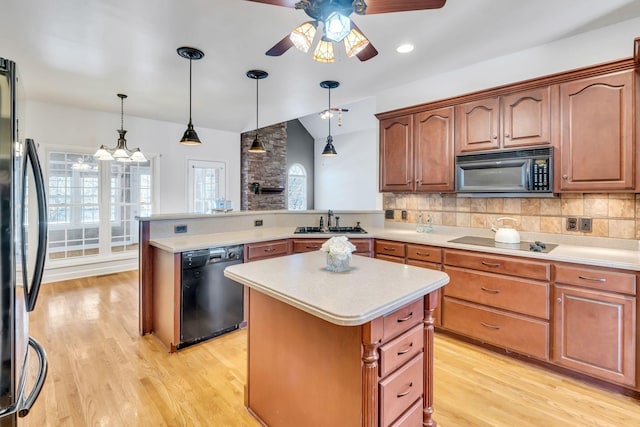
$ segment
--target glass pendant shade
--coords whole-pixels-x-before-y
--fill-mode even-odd
[[[327,140],[326,144],[322,153],[322,156],[335,156],[338,154],[337,153],[333,144],[333,139],[331,135],[327,136]]]
[[[327,18],[325,22],[325,29],[324,29],[326,38],[333,41],[338,42],[342,41],[349,33],[351,29],[351,22],[349,18],[343,15],[338,12],[332,12]]]
[[[333,46],[332,42],[323,38],[317,45],[312,57],[314,61],[325,63],[331,63],[335,61]]]
[[[361,52],[369,43],[369,41],[364,35],[354,28],[350,32],[344,39],[344,43],[346,51],[346,53],[349,58],[354,56]]]
[[[113,156],[109,153],[104,145],[101,145],[94,155],[98,160],[107,161],[113,160]]]
[[[143,153],[141,152],[139,148],[137,149],[136,149],[130,157],[130,160],[136,162],[146,162],[147,160]]]
[[[202,144],[193,126],[191,118],[180,142],[181,145],[187,145],[192,146]]]
[[[316,34],[316,27],[315,23],[311,22],[305,22],[292,31],[289,37],[291,41],[297,49],[301,50],[302,52],[307,53],[312,44]]]

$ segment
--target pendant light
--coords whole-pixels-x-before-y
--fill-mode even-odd
[[[126,94],[117,94],[121,101],[121,127],[117,131],[119,135],[115,148],[107,148],[103,145],[98,149],[94,155],[98,160],[105,161],[116,160],[120,162],[146,162],[147,160],[139,148],[129,149],[125,137],[127,131],[123,129],[123,103],[127,96]]]
[[[328,128],[329,130],[326,144],[322,153],[323,156],[336,156],[337,153],[333,144],[333,139],[331,135],[331,115],[329,115],[328,120]],[[341,84],[336,81],[328,81],[322,81],[319,85],[323,88],[328,89],[328,107],[327,111],[331,112],[331,90],[336,88]]]
[[[251,146],[248,151],[251,153],[265,153],[266,151],[265,146],[259,138],[259,126],[258,115],[259,97],[258,84],[259,80],[266,78],[269,74],[265,71],[261,70],[251,70],[246,73],[247,77],[251,78],[256,80],[256,123],[255,136]]]
[[[180,142],[183,145],[200,145],[201,142],[192,124],[192,102],[191,98],[192,94],[192,60],[198,60],[203,58],[204,54],[201,50],[191,47],[181,47],[177,49],[177,53],[184,58],[189,59],[189,122],[186,130]]]

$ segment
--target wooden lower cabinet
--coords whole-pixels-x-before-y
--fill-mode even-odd
[[[287,255],[291,253],[290,244],[288,239],[282,239],[280,240],[258,242],[245,244],[244,258],[244,262],[249,262],[264,259]]]
[[[637,386],[636,369],[637,305],[635,283],[636,277],[634,273],[562,265],[557,267],[557,277],[554,289],[554,339],[553,362],[559,365],[612,382],[633,387]],[[558,283],[562,279],[566,284]]]
[[[301,253],[315,251],[321,249],[322,244],[328,240],[327,238],[298,238],[294,239],[291,239],[291,243],[292,253]],[[352,254],[370,257],[372,256],[373,239],[365,238],[350,238],[349,241],[357,248]]]
[[[443,288],[442,315],[441,324],[443,328],[462,335],[506,349],[547,361],[550,357],[550,313],[549,304],[551,263],[504,256],[489,255],[457,250],[445,250],[443,271],[450,275],[450,283]]]
[[[406,244],[402,242],[391,241],[385,240],[381,240],[377,239],[375,242],[375,250],[374,248],[375,258],[383,259],[394,262],[403,263],[405,262],[406,248]]]

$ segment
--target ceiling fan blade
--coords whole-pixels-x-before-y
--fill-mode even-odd
[[[371,42],[362,50],[362,51],[357,54],[356,55],[360,61],[364,62],[378,55],[378,53],[377,49],[373,46]]]
[[[279,56],[283,54],[292,47],[294,46],[291,40],[289,35],[287,35],[266,52],[265,54],[269,56]]]
[[[294,8],[296,3],[300,0],[246,0],[249,1],[259,3],[281,6],[287,7]]]
[[[366,0],[367,7],[365,15],[398,12],[442,8],[445,4],[447,0]]]

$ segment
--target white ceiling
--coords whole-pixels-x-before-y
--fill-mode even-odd
[[[269,78],[260,81],[260,127],[313,114],[327,107],[327,91],[318,85],[322,80],[339,80],[340,87],[332,91],[332,106],[375,105],[375,93],[412,81],[640,16],[640,0],[448,0],[443,9],[352,17],[381,54],[367,62],[342,57],[334,64],[321,64],[293,48],[280,57],[268,57],[263,53],[307,18],[303,11],[240,0],[1,0],[0,55],[18,62],[28,98],[86,108],[119,113],[120,105],[116,93],[126,93],[125,114],[186,124],[188,117],[188,61],[178,56],[175,50],[181,46],[194,46],[204,51],[206,57],[193,63],[193,121],[195,126],[240,132],[255,128],[255,81],[246,77],[246,71],[257,68],[269,72]],[[395,48],[406,41],[417,46],[413,53],[406,55],[396,53]],[[351,110],[344,118],[357,116]]]

